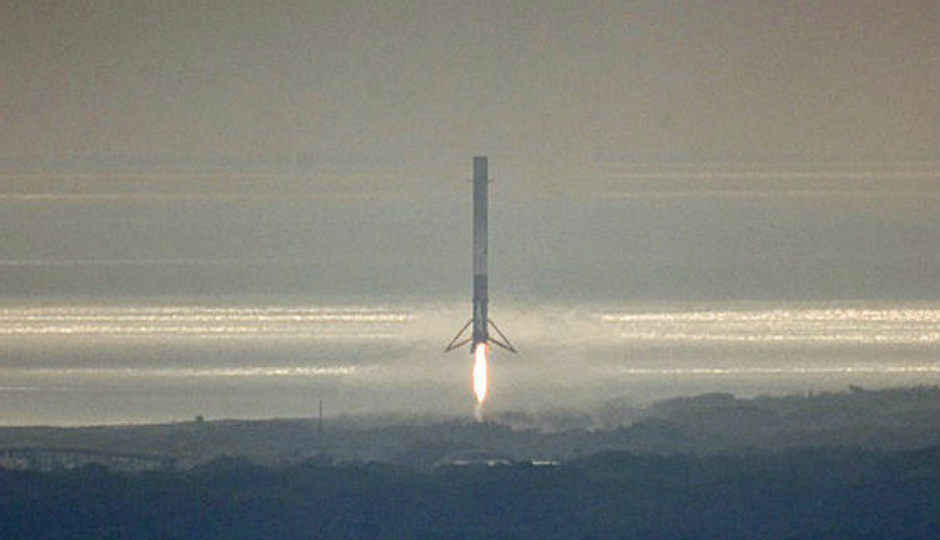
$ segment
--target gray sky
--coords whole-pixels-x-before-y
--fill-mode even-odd
[[[493,291],[526,299],[556,295],[629,298],[804,298],[937,297],[939,228],[935,208],[940,159],[940,4],[934,1],[710,2],[460,2],[81,2],[12,1],[0,4],[0,142],[4,242],[0,248],[6,294],[182,294],[323,292],[375,294],[392,291],[462,294],[469,286],[469,184],[471,155],[489,154],[493,177]],[[182,162],[292,164],[299,153],[304,161],[299,173],[241,176],[214,174],[198,178],[160,174],[116,178],[15,176],[16,170],[73,158],[121,156],[167,171]]]
[[[325,2],[39,2],[6,1],[0,8],[0,59],[4,69],[0,91],[0,156],[11,158],[81,154],[126,154],[170,159],[202,155],[286,159],[300,151],[322,167],[375,165],[436,172],[473,153],[510,156],[537,175],[603,161],[896,160],[937,158],[940,117],[940,5],[932,0],[783,2],[744,0],[716,2],[521,2]]]

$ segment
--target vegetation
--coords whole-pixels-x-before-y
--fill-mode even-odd
[[[263,465],[284,466],[327,455],[334,462],[375,461],[428,469],[458,453],[470,450],[483,450],[518,461],[543,460],[566,461],[611,450],[658,454],[691,453],[701,455],[738,452],[753,449],[777,450],[813,446],[840,446],[882,450],[904,450],[940,445],[940,387],[920,387],[869,391],[856,387],[847,391],[776,397],[736,398],[730,394],[710,394],[666,400],[641,408],[612,401],[590,413],[565,411],[499,413],[483,424],[464,419],[405,417],[342,417],[327,419],[321,431],[315,419],[191,421],[168,424],[87,427],[79,428],[30,427],[0,428],[0,466],[6,449],[77,449],[107,453],[111,462],[115,453],[164,458],[184,469],[227,455],[241,456]]]
[[[855,387],[846,392],[770,398],[738,399],[726,393],[667,400],[639,409],[608,404],[602,417],[585,413],[508,413],[484,424],[464,420],[349,418],[330,419],[321,431],[314,420],[204,421],[144,426],[104,426],[84,428],[2,428],[0,436],[0,538],[872,538],[939,538],[940,528],[940,389],[933,387],[870,391]]]
[[[95,465],[57,472],[0,471],[0,538],[20,538],[626,538],[935,538],[940,536],[940,446],[916,451],[880,452],[843,448],[811,449],[697,457],[689,455],[655,456],[612,451],[557,466],[445,466],[428,473],[394,465],[362,464],[330,466],[308,463],[282,468],[265,467],[226,457],[187,471],[116,473]]]

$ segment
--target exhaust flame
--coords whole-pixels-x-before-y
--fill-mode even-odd
[[[482,416],[482,405],[486,397],[487,391],[487,356],[486,345],[482,343],[477,345],[474,352],[473,383],[474,393],[477,399],[476,414],[478,421]]]

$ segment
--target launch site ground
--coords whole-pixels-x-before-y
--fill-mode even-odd
[[[614,399],[591,411],[555,410],[535,412],[507,411],[492,413],[483,423],[464,418],[401,415],[361,416],[252,420],[195,418],[160,424],[71,427],[0,427],[0,465],[9,468],[64,468],[93,462],[128,469],[169,467],[184,470],[224,456],[242,458],[261,465],[289,465],[314,460],[336,464],[356,462],[382,462],[426,470],[457,461],[466,462],[468,456],[510,463],[561,463],[606,451],[627,451],[639,454],[691,454],[702,455],[812,447],[855,447],[873,450],[904,450],[940,445],[940,388],[934,386],[877,390],[853,387],[841,392],[741,399],[718,393],[660,401],[639,408]]]
[[[729,394],[709,394],[658,402],[642,408],[624,407],[613,401],[596,411],[502,412],[483,421],[399,416],[253,420],[195,420],[165,424],[79,427],[7,427],[0,430],[0,538],[14,538],[644,538],[936,538],[940,532],[940,387],[924,387],[870,391],[855,386],[844,392],[738,400]]]

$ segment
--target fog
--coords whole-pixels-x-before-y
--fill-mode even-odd
[[[747,393],[806,389],[814,381],[879,385],[916,380],[918,371],[851,370],[883,360],[892,370],[926,365],[937,340],[930,329],[872,349],[880,328],[831,349],[689,345],[681,340],[649,346],[640,330],[596,323],[603,312],[744,310],[754,301],[763,311],[857,306],[914,311],[938,299],[940,224],[936,216],[940,111],[940,9],[935,2],[775,3],[732,1],[716,5],[704,2],[536,3],[426,2],[384,6],[366,2],[141,4],[68,2],[5,3],[0,9],[0,207],[2,298],[7,318],[0,330],[21,337],[20,309],[48,309],[38,316],[55,328],[54,309],[130,307],[363,306],[426,314],[388,345],[347,344],[341,351],[307,340],[268,349],[264,331],[257,342],[189,347],[189,329],[140,346],[136,332],[117,325],[120,339],[34,332],[8,349],[3,370],[28,369],[2,391],[11,422],[163,419],[203,413],[239,416],[294,415],[310,411],[312,378],[344,406],[463,410],[466,372],[461,360],[442,365],[437,352],[470,312],[470,158],[487,154],[490,166],[490,314],[530,356],[494,367],[494,396],[508,407],[549,406],[554,391],[585,403],[632,392],[642,400],[716,388]],[[135,393],[182,377],[237,379],[243,368],[258,376],[253,391],[219,388],[210,406],[197,389],[172,386],[151,404]],[[143,378],[104,373],[79,393],[63,391],[72,360],[82,369],[140,369]],[[348,396],[332,370],[357,361],[360,352],[384,367],[352,381]],[[781,383],[770,365],[822,368]],[[283,375],[269,378],[255,368],[301,374],[292,394],[282,396]],[[655,335],[700,335],[678,322]],[[732,366],[734,382],[712,370]],[[634,337],[609,344],[607,332]],[[746,335],[769,335],[757,324]],[[801,336],[791,327],[772,335]]]
[[[796,3],[734,1],[728,2],[595,2],[574,7],[564,3],[417,2],[404,5],[322,1],[262,5],[252,2],[170,2],[157,5],[51,1],[6,3],[0,12],[4,74],[0,111],[5,126],[0,136],[0,157],[31,166],[81,158],[140,160],[173,168],[184,162],[279,163],[301,160],[321,168],[393,167],[420,174],[450,174],[472,153],[491,154],[497,167],[505,155],[518,156],[519,174],[536,193],[597,161],[903,160],[936,158],[940,104],[934,90],[940,82],[940,8],[932,1],[907,0],[887,6],[877,1]]]
[[[52,296],[276,294],[463,297],[468,265],[470,157],[489,155],[493,182],[492,245],[494,296],[524,298],[918,298],[935,296],[937,225],[932,208],[936,197],[940,70],[940,10],[934,2],[777,4],[765,2],[595,3],[574,8],[562,3],[429,2],[390,7],[364,2],[283,3],[264,7],[251,2],[164,3],[159,6],[49,1],[5,4],[0,10],[4,80],[0,92],[0,168],[5,296]]]
[[[4,296],[53,298],[283,296],[312,299],[348,297],[404,302],[416,298],[453,302],[469,294],[470,188],[459,176],[467,171],[470,159],[424,198],[392,196],[359,197],[303,192],[300,179],[287,178],[288,192],[271,190],[233,194],[217,184],[197,193],[177,187],[167,192],[115,193],[109,182],[126,190],[127,182],[73,178],[69,194],[43,190],[44,196],[12,195],[0,200],[0,224],[7,233],[0,254],[5,276]],[[761,184],[742,190],[684,193],[659,192],[617,197],[603,192],[524,198],[505,193],[499,162],[495,161],[491,216],[491,294],[495,303],[557,301],[638,300],[829,300],[937,298],[939,228],[933,194],[880,190],[779,192]]]

